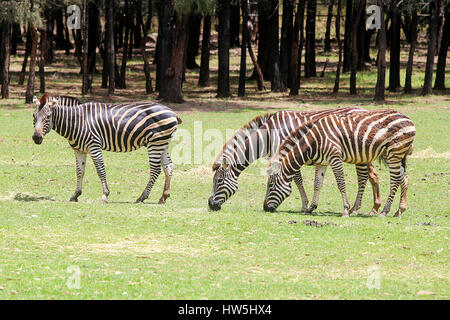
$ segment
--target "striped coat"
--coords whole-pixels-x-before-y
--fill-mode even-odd
[[[360,179],[357,200],[361,198],[367,178],[367,169],[366,164],[380,157],[386,162],[390,169],[391,191],[381,215],[386,215],[389,211],[397,189],[401,185],[402,192],[399,210],[397,211],[396,216],[400,215],[406,208],[406,199],[408,183],[408,176],[406,172],[406,157],[412,152],[415,133],[415,127],[411,120],[404,115],[393,110],[382,110],[342,115],[330,115],[319,120],[313,124],[309,123],[299,127],[284,141],[278,150],[278,154],[271,159],[269,166],[270,177],[264,206],[273,211],[290,194],[290,183],[298,170],[304,165],[317,164],[330,165],[333,169],[343,200],[344,206],[343,216],[347,216],[349,207],[346,195],[343,168],[343,162],[355,164],[360,172],[358,179]]]
[[[367,111],[358,107],[347,107],[345,108],[298,112],[290,111],[282,111],[257,117],[241,128],[223,147],[222,151],[217,155],[213,165],[214,176],[213,181],[213,186],[208,202],[210,209],[217,210],[237,189],[237,180],[241,173],[253,162],[261,157],[269,157],[275,153],[280,145],[297,126],[307,123],[313,123],[330,114],[349,114]],[[321,188],[325,172],[326,166],[317,165],[314,184],[314,196],[310,207],[308,208],[308,198],[304,189],[301,171],[297,172],[294,178],[302,199],[302,211],[311,212],[317,208],[320,188]],[[378,185],[378,174],[372,165],[368,163],[369,177],[373,187],[374,203],[373,212],[377,212],[381,203]],[[360,208],[353,207],[355,211]]]
[[[74,149],[77,163],[77,188],[70,201],[76,201],[81,193],[87,153],[89,153],[94,163],[103,187],[103,201],[107,201],[109,193],[103,159],[102,150],[117,152],[128,152],[133,151],[143,146],[147,147],[150,165],[150,180],[137,202],[141,202],[146,199],[153,185],[163,168],[166,176],[166,185],[160,203],[164,203],[170,193],[170,187],[173,165],[168,154],[168,145],[178,125],[181,121],[173,111],[162,105],[149,101],[119,104],[111,104],[91,102],[73,105],[64,104],[64,98],[52,97],[44,95],[39,101],[35,100],[37,108],[34,114],[35,124],[34,140],[37,144],[41,143],[44,135],[53,129],[59,134],[67,139],[70,145]]]

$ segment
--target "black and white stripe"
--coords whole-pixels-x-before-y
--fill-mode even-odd
[[[117,152],[126,152],[133,151],[142,146],[147,146],[150,165],[150,178],[146,187],[136,202],[142,202],[147,198],[152,187],[159,175],[162,167],[166,176],[166,181],[163,194],[160,200],[162,204],[170,194],[170,185],[173,168],[172,162],[168,153],[168,145],[178,125],[181,121],[173,111],[166,107],[150,101],[119,104],[111,104],[91,102],[82,104],[75,104],[76,100],[71,100],[66,97],[47,97],[45,101],[35,102],[38,106],[34,114],[35,130],[33,138],[36,143],[41,143],[44,135],[53,129],[59,134],[67,139],[75,152],[77,173],[77,185],[75,193],[70,200],[75,202],[82,193],[82,182],[85,170],[86,159],[88,152],[93,161],[102,184],[103,190],[102,200],[106,203],[109,193],[109,189],[107,185],[102,150]]]
[[[349,114],[367,111],[358,107],[347,107],[345,108],[331,109],[316,111],[305,111],[301,112],[283,111],[256,117],[237,131],[234,135],[224,146],[221,152],[217,155],[213,165],[214,176],[213,181],[213,187],[208,202],[210,208],[214,210],[220,209],[221,205],[236,192],[238,185],[238,177],[251,163],[262,157],[269,157],[275,153],[282,142],[288,137],[292,130],[305,123],[313,123],[330,114]],[[304,189],[302,176],[300,170],[295,175],[293,179],[299,190],[302,200],[302,211],[311,212],[317,207],[320,189],[323,182],[326,166],[317,165],[314,184],[314,195],[310,208],[308,208],[308,198]],[[371,174],[370,180],[374,191],[374,204],[373,211],[377,212],[380,205],[380,200],[378,184],[378,174],[369,162],[368,167]]]
[[[367,164],[379,157],[385,160],[390,170],[391,191],[381,215],[386,215],[389,211],[397,189],[401,185],[401,197],[400,206],[395,215],[398,216],[406,210],[406,198],[408,183],[408,176],[405,171],[406,165],[406,158],[412,151],[415,134],[415,127],[411,120],[404,115],[393,110],[370,111],[348,115],[330,115],[319,120],[313,124],[307,124],[299,127],[282,143],[277,154],[271,160],[269,164],[269,171],[270,177],[264,206],[271,211],[276,209],[279,205],[291,192],[290,184],[296,173],[304,165],[318,164],[331,166],[333,170],[344,204],[343,216],[347,216],[349,207],[346,194],[343,170],[343,161],[357,166],[359,189],[355,206],[360,204],[365,185],[368,178]]]

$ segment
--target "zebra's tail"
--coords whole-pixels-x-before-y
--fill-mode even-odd
[[[176,118],[179,125],[180,124],[183,122],[181,118],[177,115],[176,114]]]
[[[406,169],[407,161],[406,163],[407,159],[407,156],[411,155],[413,151],[414,147],[414,146],[412,143],[410,147],[409,147],[408,151],[405,155],[402,160],[402,165],[404,169]]]

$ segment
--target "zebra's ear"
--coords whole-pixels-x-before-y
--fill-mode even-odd
[[[35,95],[33,98],[33,103],[37,106],[39,107],[40,105],[40,101]]]
[[[269,166],[267,170],[268,175],[273,175],[278,174],[281,170],[281,164],[277,159],[269,164]]]
[[[229,165],[229,161],[224,157],[223,156],[222,163],[222,167],[226,170],[228,169]]]
[[[58,100],[58,99],[54,97],[50,97],[47,101],[48,106],[51,108],[52,108],[56,107]]]

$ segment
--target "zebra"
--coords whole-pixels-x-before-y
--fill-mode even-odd
[[[238,177],[251,163],[261,157],[269,157],[276,152],[280,144],[297,126],[309,122],[313,123],[321,118],[330,114],[349,114],[359,112],[363,112],[367,110],[357,107],[347,107],[345,108],[298,112],[290,111],[281,111],[256,117],[236,132],[232,138],[227,141],[215,159],[212,168],[214,173],[212,190],[208,201],[209,209],[214,210],[220,210],[222,204],[238,190]],[[314,193],[311,205],[308,209],[308,198],[304,189],[302,177],[300,171],[296,172],[294,180],[299,190],[302,200],[302,211],[310,213],[317,208],[319,193],[327,166],[318,165],[315,170]],[[374,202],[372,213],[377,213],[381,203],[378,182],[378,174],[372,164],[368,163],[369,178],[372,185]],[[354,210],[360,209],[354,206]]]
[[[68,140],[75,153],[77,184],[75,192],[69,201],[77,202],[82,192],[82,184],[85,171],[86,159],[88,152],[93,161],[103,189],[102,201],[106,202],[110,193],[107,183],[102,151],[125,152],[133,151],[143,146],[147,146],[150,165],[150,180],[136,203],[142,202],[147,198],[154,183],[163,169],[165,174],[164,191],[158,203],[164,203],[170,195],[171,180],[174,167],[168,152],[168,145],[181,120],[171,109],[151,101],[117,104],[111,104],[92,102],[81,104],[78,99],[66,97],[56,97],[45,94],[39,99],[33,99],[37,107],[33,115],[34,131],[32,138],[36,144],[41,144],[45,135],[52,129]]]
[[[406,157],[412,153],[415,134],[415,128],[413,122],[406,116],[394,110],[381,110],[343,115],[332,114],[319,120],[313,124],[309,123],[299,127],[280,145],[277,155],[270,160],[268,167],[269,178],[264,206],[267,211],[274,211],[291,192],[291,181],[302,166],[314,164],[331,165],[343,200],[344,210],[342,216],[347,218],[349,206],[346,195],[343,168],[343,162],[356,165],[358,173],[358,193],[356,202],[360,203],[367,178],[367,164],[379,157],[388,165],[390,173],[390,193],[380,216],[385,216],[389,212],[394,196],[400,184],[401,188],[401,195],[400,206],[394,216],[400,216],[406,209],[406,201],[409,177],[406,172]]]

